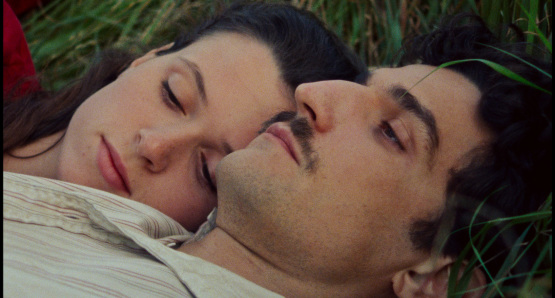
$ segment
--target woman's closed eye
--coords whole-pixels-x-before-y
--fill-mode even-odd
[[[208,168],[208,165],[206,161],[206,156],[205,158],[204,154],[201,154],[202,171],[202,175],[206,182],[209,188],[215,193],[217,192],[217,189],[215,184],[213,180],[210,172]]]
[[[173,110],[180,111],[186,114],[186,113],[183,107],[171,89],[169,85],[168,80],[164,80],[162,83],[162,95],[164,103],[171,109]]]
[[[382,121],[380,127],[382,130],[383,135],[388,141],[393,143],[396,146],[402,151],[405,151],[405,148],[403,144],[399,138],[397,134],[388,121]]]

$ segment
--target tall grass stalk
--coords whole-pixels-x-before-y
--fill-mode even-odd
[[[155,0],[115,0],[95,1],[77,0],[73,1],[53,0],[48,5],[29,14],[22,21],[23,26],[36,67],[44,74],[45,84],[56,90],[84,72],[92,57],[107,46],[127,47],[137,52],[169,42],[180,31],[186,30],[199,20],[229,4],[232,0],[177,0],[173,1]],[[551,46],[551,19],[552,5],[551,0],[517,0],[495,1],[447,0],[394,0],[390,1],[376,0],[289,0],[293,5],[313,11],[335,32],[359,54],[369,66],[390,65],[397,63],[397,51],[404,37],[430,31],[442,16],[464,11],[472,11],[482,16],[492,28],[501,30],[500,24],[514,22],[527,33],[527,39],[537,44],[547,41]]]

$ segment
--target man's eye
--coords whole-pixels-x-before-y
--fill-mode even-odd
[[[162,96],[165,103],[167,105],[172,109],[176,109],[184,113],[185,113],[185,111],[183,107],[171,89],[169,85],[168,80],[166,80],[162,82]]]
[[[383,121],[381,125],[380,126],[385,137],[396,145],[400,149],[404,152],[405,149],[403,145],[399,139],[397,135],[391,126],[388,121]]]

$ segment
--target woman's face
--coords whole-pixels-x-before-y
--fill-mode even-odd
[[[217,33],[206,37],[177,52],[157,57],[150,53],[137,60],[112,83],[95,93],[80,106],[72,118],[63,141],[57,174],[59,179],[100,189],[150,205],[176,220],[191,231],[196,230],[217,202],[216,197],[214,169],[221,158],[232,151],[245,147],[256,135],[263,122],[282,110],[294,110],[293,92],[282,80],[276,63],[269,48],[254,39],[234,33]]]

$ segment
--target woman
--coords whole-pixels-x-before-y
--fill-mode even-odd
[[[286,5],[256,3],[233,6],[173,43],[152,51],[136,59],[125,52],[110,52],[79,81],[55,94],[34,93],[11,104],[4,100],[4,170],[62,180],[101,189],[151,206],[170,216],[190,231],[195,231],[216,204],[214,169],[220,159],[232,151],[246,146],[256,134],[264,120],[281,111],[294,109],[293,91],[299,84],[312,81],[334,79],[353,80],[366,70],[364,64],[311,14]]]

